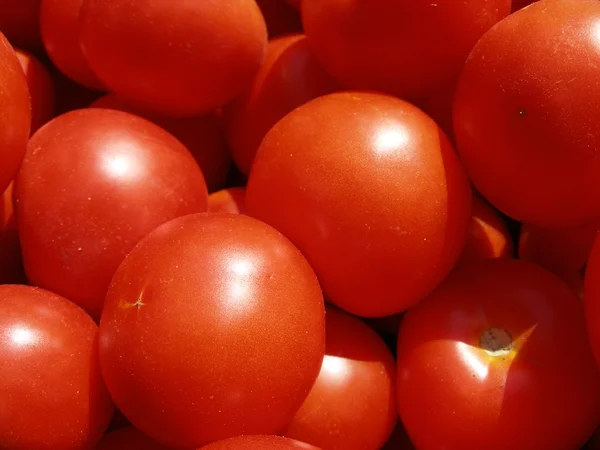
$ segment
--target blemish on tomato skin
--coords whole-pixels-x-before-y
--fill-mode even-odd
[[[521,117],[523,117],[527,115],[527,111],[525,109],[521,108],[518,112],[518,115]]]

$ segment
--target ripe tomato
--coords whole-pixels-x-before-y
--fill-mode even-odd
[[[146,237],[126,258],[115,274],[107,296],[100,327],[100,358],[105,379],[116,404],[134,426],[163,444],[175,447],[192,448],[217,440],[244,434],[276,433],[286,425],[307,396],[319,372],[324,353],[324,308],[322,295],[316,276],[300,252],[278,232],[265,224],[243,215],[215,214],[199,214],[176,219],[160,227]]]
[[[34,56],[22,50],[15,51],[25,75],[30,95],[31,103],[31,134],[54,117],[55,107],[55,91],[53,78],[48,69]]]
[[[600,374],[595,366],[585,332],[583,308],[573,292],[553,274],[531,263],[512,260],[492,260],[458,269],[429,297],[408,312],[403,320],[398,338],[398,402],[401,418],[416,448],[424,450],[444,448],[450,450],[559,450],[579,448],[593,432],[600,416]]]
[[[89,88],[103,90],[103,85],[89,65],[80,47],[78,32],[78,26],[79,10],[84,0],[41,0],[41,7],[39,19],[41,33],[46,51],[48,55],[57,68],[70,78],[79,83]]]
[[[124,428],[105,434],[101,440],[95,448],[95,450],[169,450],[169,448],[156,442],[133,427],[129,426]]]
[[[592,118],[600,116],[600,92],[596,87],[597,72],[596,63],[600,64],[600,47],[595,33],[600,16],[600,2],[592,0],[538,2],[507,18],[487,33],[478,43],[467,61],[457,89],[454,105],[454,119],[456,139],[464,164],[478,190],[504,213],[520,221],[546,227],[572,226],[600,217],[600,130]]]
[[[13,205],[13,185],[12,182],[0,198],[0,284],[26,284],[26,279],[22,263],[20,245]]]
[[[203,1],[190,2],[142,0],[84,0],[80,12],[80,39],[83,50],[92,68],[109,89],[136,105],[162,113],[180,116],[195,116],[219,107],[230,101],[245,88],[262,64],[267,41],[267,29],[255,0],[230,0],[225,2]]]
[[[108,285],[115,271],[125,256],[142,237],[162,223],[178,216],[205,211],[207,207],[207,191],[201,171],[185,147],[164,130],[141,118],[119,111],[100,109],[85,109],[71,112],[56,118],[37,132],[30,140],[28,150],[15,184],[18,223],[26,272],[31,283],[72,299],[95,317],[99,316]]]
[[[145,118],[157,124],[169,132],[188,148],[201,168],[205,178],[209,192],[213,192],[220,189],[225,185],[231,163],[231,159],[221,119],[218,114],[214,112],[191,118],[173,118],[158,116],[130,105],[122,99],[114,94],[108,94],[93,102],[90,107],[114,109],[132,113]]]
[[[298,10],[291,6],[284,0],[256,0],[266,23],[269,37],[274,38],[286,34],[302,32],[302,24],[300,15]]]
[[[246,199],[247,213],[272,225],[294,242],[307,258],[319,277],[328,300],[351,313],[367,317],[385,316],[400,312],[413,305],[444,279],[457,260],[464,245],[471,213],[471,190],[452,146],[432,120],[417,108],[399,99],[372,93],[347,92],[327,95],[313,100],[290,113],[273,127],[262,142],[249,178]]]
[[[12,47],[2,34],[0,34],[0,87],[0,111],[6,112],[0,124],[0,192],[4,192],[15,176],[24,154],[30,133],[31,117],[31,106],[27,83],[23,71]]]
[[[2,285],[0,289],[0,368],[2,376],[2,407],[0,411],[0,448],[15,450],[50,449],[75,450],[91,448],[99,441],[111,418],[113,406],[102,379],[97,358],[97,326],[86,313],[69,301],[53,293],[37,288],[14,285]]]
[[[398,415],[396,406],[395,383],[395,360],[384,342],[373,329],[360,320],[330,307],[326,314],[326,350],[320,373],[307,398],[285,430],[284,435],[329,450],[349,450],[380,449],[389,438],[397,422]]]
[[[39,51],[42,47],[39,29],[40,0],[2,0],[0,3],[0,31],[10,41],[12,45],[32,51]]]
[[[213,443],[204,447],[200,450],[321,450],[311,445],[294,440],[277,436],[260,435],[254,436],[241,436]]]
[[[386,0],[302,0],[302,13],[304,28],[316,55],[328,71],[342,83],[351,89],[371,89],[410,99],[422,98],[451,86],[458,76],[469,53],[480,37],[497,22],[510,13],[511,0],[482,0],[448,1],[414,0],[408,1]]]
[[[308,46],[308,41],[304,35],[297,34],[272,40],[269,44],[264,64],[258,73],[249,89],[225,109],[225,116],[228,139],[230,143],[233,157],[237,166],[244,174],[248,174],[257,150],[266,133],[286,114],[312,99],[335,91],[337,86],[316,60]]]
[[[506,258],[510,258],[514,256],[513,244],[512,239],[503,220],[496,211],[483,200],[474,195],[472,204],[473,208],[472,217],[466,244],[459,260],[459,264],[463,264],[481,261],[488,259]]]
[[[208,212],[217,212],[237,214],[245,213],[245,188],[241,187],[232,187],[234,188],[223,189],[208,196]]]

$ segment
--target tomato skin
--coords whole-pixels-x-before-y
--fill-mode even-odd
[[[67,76],[78,83],[91,89],[104,90],[104,86],[90,66],[80,47],[78,32],[78,25],[79,13],[83,0],[42,0],[39,19],[41,33],[45,49],[48,55],[57,68]]]
[[[257,435],[253,436],[241,436],[213,443],[203,447],[199,450],[287,450],[322,450],[314,446],[283,437],[267,435]]]
[[[26,279],[22,263],[20,244],[14,211],[13,200],[13,184],[12,182],[0,198],[0,285],[5,284],[26,284]]]
[[[150,233],[126,258],[115,274],[107,296],[100,327],[100,358],[105,379],[116,404],[134,426],[161,443],[174,447],[195,448],[213,441],[243,434],[274,433],[284,427],[305,399],[318,375],[324,353],[324,307],[322,294],[316,276],[300,252],[278,232],[265,224],[244,215],[218,214],[197,214],[173,220]]]
[[[133,427],[130,426],[105,434],[94,450],[169,450],[169,448],[158,443],[145,435]]]
[[[594,30],[600,17],[600,3],[592,0],[538,2],[508,17],[491,30],[478,42],[466,63],[459,82],[454,103],[454,123],[458,149],[465,167],[477,189],[500,210],[519,221],[545,227],[568,227],[594,220],[600,215],[600,159],[598,155],[600,136],[595,122],[589,118],[600,116],[600,93],[595,86],[598,75],[594,61],[600,61],[600,52]]]
[[[288,34],[302,32],[302,24],[301,17],[297,9],[287,4],[285,0],[256,0],[257,3],[265,20],[268,31],[268,35],[270,39]]]
[[[39,26],[39,22],[40,6],[41,0],[3,0],[0,3],[0,31],[11,43],[14,46],[37,52],[42,48]]]
[[[351,89],[367,89],[383,92],[407,99],[423,98],[449,87],[458,76],[469,53],[479,38],[497,22],[509,14],[511,7],[511,0],[471,0],[459,2],[432,2],[428,0],[397,1],[393,0],[302,0],[302,14],[304,29],[318,58],[326,69],[341,83]]]
[[[195,116],[212,110],[230,101],[245,88],[262,64],[267,41],[266,25],[255,0],[230,0],[226,2],[180,2],[145,0],[121,0],[109,2],[102,0],[84,0],[80,12],[80,40],[83,51],[92,68],[109,89],[135,105],[167,115],[182,116]]]
[[[245,187],[234,187],[221,190],[211,194],[208,198],[208,212],[217,213],[215,212],[237,214],[245,214]]]
[[[306,35],[294,34],[269,41],[265,61],[250,87],[239,97],[225,108],[225,115],[227,135],[235,162],[242,173],[248,175],[257,150],[266,133],[282,118],[288,113],[299,106],[319,96],[334,92],[337,88],[336,84],[316,60],[309,47]]]
[[[593,432],[600,416],[600,374],[595,366],[585,332],[583,310],[574,293],[553,274],[532,263],[512,260],[492,260],[457,269],[433,294],[408,312],[403,320],[398,338],[398,404],[401,418],[416,448],[423,450],[445,448],[449,450],[460,449],[562,450],[579,448]],[[490,329],[507,331],[512,338],[512,349],[494,355],[484,350],[483,338]],[[495,343],[503,342],[499,336]]]
[[[231,159],[221,119],[217,112],[211,112],[200,116],[189,118],[177,118],[161,117],[130,105],[115,94],[108,94],[95,101],[89,107],[113,109],[124,111],[146,118],[163,128],[183,143],[192,154],[202,170],[209,192],[213,192],[220,189],[225,185],[231,163]]]
[[[327,299],[337,306],[353,314],[366,317],[379,317],[399,313],[414,304],[441,282],[456,262],[464,244],[471,212],[471,195],[470,186],[450,143],[433,121],[417,108],[399,99],[372,93],[347,92],[327,95],[313,100],[291,112],[272,128],[261,144],[247,186],[246,207],[249,214],[272,225],[284,234],[303,252],[319,277]]]
[[[124,112],[101,109],[86,109],[71,112],[54,119],[32,137],[15,185],[18,224],[26,273],[31,283],[68,297],[96,317],[100,315],[105,294],[113,274],[125,256],[140,239],[159,225],[178,216],[205,211],[207,207],[207,191],[201,171],[185,147],[164,130],[141,118]]]
[[[55,449],[76,450],[91,448],[99,441],[110,420],[114,408],[102,379],[97,358],[97,326],[87,314],[68,300],[45,290],[26,286],[12,285],[1,285],[0,290],[0,366],[2,370],[3,405],[0,414],[0,447],[21,450]]]
[[[334,308],[328,308],[326,314],[326,350],[320,373],[307,398],[285,430],[285,436],[329,450],[347,450],[380,449],[390,436],[398,419],[395,390],[395,360],[384,342],[375,331],[359,319],[346,314]]]

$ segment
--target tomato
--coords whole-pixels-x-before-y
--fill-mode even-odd
[[[311,101],[291,112],[273,127],[265,137],[257,154],[247,187],[246,206],[248,214],[272,225],[289,238],[306,256],[320,279],[327,299],[347,312],[366,317],[377,317],[398,313],[413,305],[444,279],[457,260],[464,245],[471,214],[471,195],[470,187],[451,144],[431,119],[414,106],[395,98],[373,93],[346,92],[327,95]]]
[[[38,52],[42,47],[39,29],[39,16],[41,0],[2,0],[0,3],[0,32],[15,46]]]
[[[54,117],[55,107],[55,91],[53,79],[48,69],[35,57],[29,53],[17,49],[15,52],[25,74],[31,100],[31,134]]]
[[[264,65],[259,71],[249,89],[225,109],[225,114],[227,133],[236,165],[244,174],[248,174],[256,152],[262,140],[271,127],[289,112],[312,99],[336,91],[336,85],[316,60],[308,46],[306,36],[297,34],[272,40],[269,44]]]
[[[45,49],[52,62],[66,75],[78,83],[92,89],[103,90],[104,86],[88,63],[79,45],[78,26],[79,10],[84,0],[41,0],[41,7],[39,19],[41,33]]]
[[[87,314],[68,300],[50,292],[37,288],[15,285],[2,285],[0,289],[0,368],[2,375],[2,407],[0,411],[0,448],[15,450],[49,449],[76,450],[93,447],[100,439],[110,420],[113,410],[113,405],[103,382],[97,358],[97,326]]]
[[[302,24],[300,15],[297,9],[291,6],[284,0],[256,0],[266,23],[269,37],[274,38],[283,35],[293,33],[297,33],[302,31]]]
[[[409,1],[385,0],[302,0],[302,13],[304,28],[317,57],[328,71],[347,87],[354,89],[371,89],[410,99],[425,97],[448,87],[456,80],[469,53],[480,37],[497,22],[510,13],[512,0],[482,0],[448,1],[415,0]]]
[[[26,280],[22,263],[19,238],[18,234],[13,205],[13,186],[12,182],[0,198],[0,284],[25,284]]]
[[[277,436],[263,435],[257,435],[255,436],[241,436],[221,441],[202,447],[202,450],[288,450],[321,450],[316,447],[294,440]]]
[[[205,211],[207,207],[207,191],[201,171],[185,147],[164,130],[139,117],[119,111],[100,109],[87,109],[70,112],[55,119],[41,129],[32,137],[15,186],[18,223],[26,272],[32,284],[48,289],[72,300],[96,317],[100,314],[105,294],[113,274],[125,256],[142,237],[162,223],[178,216]]]
[[[0,123],[0,192],[4,192],[15,176],[24,154],[30,132],[31,118],[31,106],[27,83],[22,69],[13,49],[4,36],[0,33],[0,87],[0,110],[5,112],[3,119]]]
[[[243,434],[275,433],[285,426],[305,399],[318,375],[324,353],[324,307],[322,294],[316,276],[300,252],[277,231],[259,221],[243,215],[217,214],[197,214],[173,220],[150,233],[126,258],[115,274],[108,293],[100,325],[100,356],[104,376],[115,403],[134,426],[161,443],[174,447],[194,448],[210,442]]]
[[[189,2],[142,0],[84,0],[80,12],[80,39],[83,50],[91,66],[107,87],[135,105],[166,114],[181,116],[195,116],[221,106],[230,101],[245,88],[262,64],[266,46],[267,32],[264,20],[255,0],[230,0],[226,2],[201,1]]]
[[[544,227],[563,227],[577,225],[600,217],[600,159],[597,149],[600,142],[600,130],[591,118],[600,115],[600,93],[595,86],[598,75],[594,61],[600,62],[600,50],[595,32],[600,15],[600,3],[592,0],[538,2],[507,18],[487,33],[478,43],[467,61],[458,86],[454,106],[454,120],[457,143],[464,164],[478,190],[500,210],[518,220]]]
[[[514,12],[523,8],[533,3],[538,0],[513,0],[512,3],[512,11]]]
[[[232,187],[234,188],[223,189],[208,196],[208,212],[219,212],[236,214],[245,213],[245,187]]]
[[[593,349],[599,366],[600,366],[600,242],[600,238],[596,237],[585,271],[585,278],[584,299],[588,332],[591,344]]]
[[[505,258],[509,258],[513,257],[514,253],[512,240],[505,223],[495,210],[483,200],[474,195],[472,204],[473,208],[472,218],[465,247],[459,260],[460,264],[480,261],[488,259]]]
[[[214,112],[191,118],[171,118],[158,116],[130,105],[119,97],[113,94],[109,94],[93,102],[90,107],[116,109],[138,115],[152,121],[169,132],[188,148],[198,163],[205,177],[209,193],[224,188],[231,163],[231,159],[221,119],[218,114]]]
[[[95,448],[95,450],[169,450],[169,448],[158,443],[145,435],[133,427],[129,426],[106,434]]]
[[[315,445],[324,449],[356,450],[371,449],[379,449],[389,438],[396,424],[398,415],[395,403],[395,360],[383,340],[370,327],[360,320],[330,307],[326,314],[326,350],[320,373],[309,395],[284,432],[285,436]]]
[[[408,312],[403,320],[398,338],[398,404],[401,418],[416,449],[477,450],[553,450],[576,449],[583,445],[597,425],[600,414],[600,374],[594,363],[585,331],[583,309],[575,294],[554,275],[532,263],[512,260],[493,260],[463,267],[457,270],[430,296]]]

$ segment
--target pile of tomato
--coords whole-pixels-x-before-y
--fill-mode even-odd
[[[600,228],[600,0],[1,0],[0,5],[0,317],[0,450],[600,450]]]

